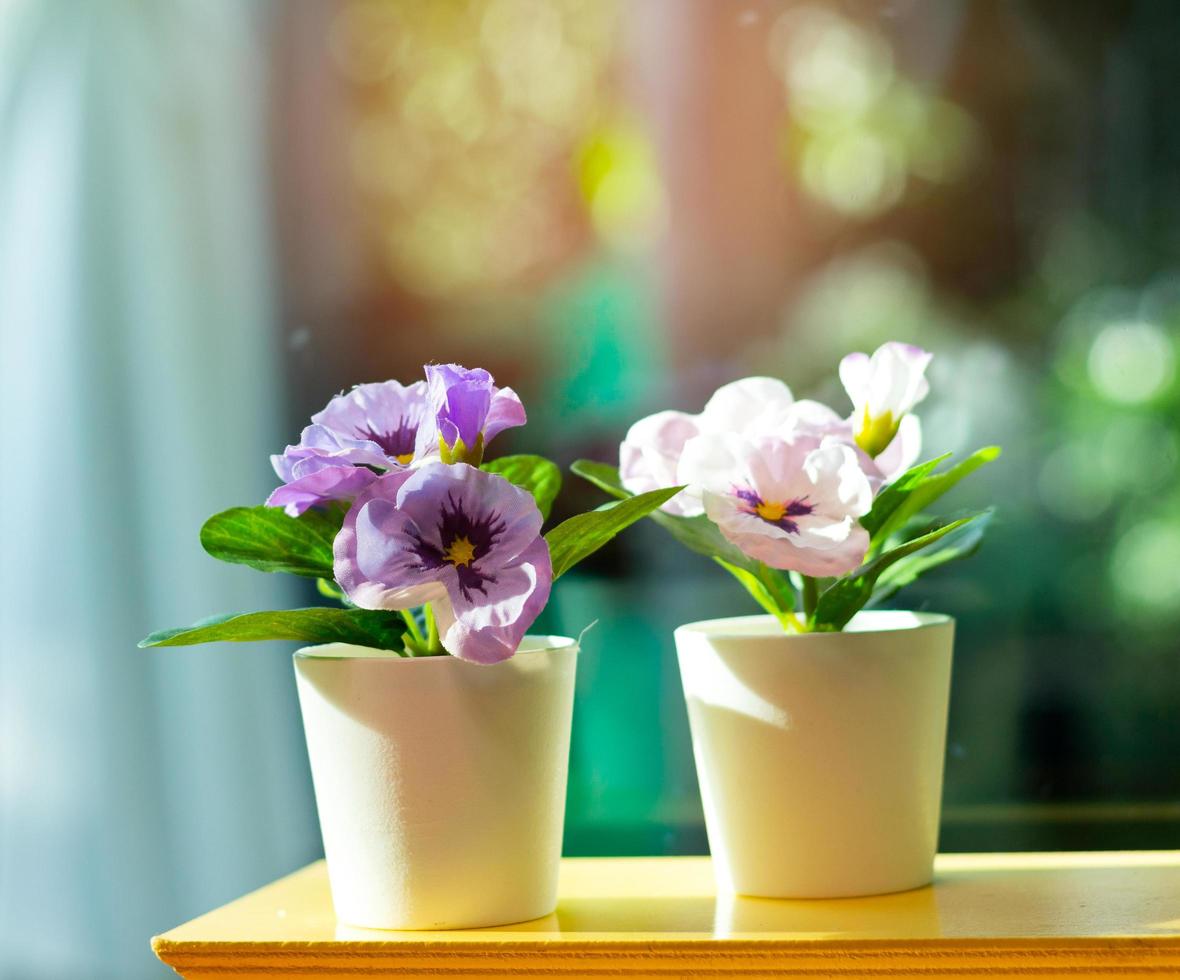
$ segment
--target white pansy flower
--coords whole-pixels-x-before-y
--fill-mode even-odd
[[[793,570],[809,576],[835,576],[850,571],[862,563],[870,538],[857,519],[870,510],[874,493],[854,448],[836,439],[809,434],[778,436],[703,433],[686,443],[678,470],[678,479],[700,487],[704,511],[726,538],[746,554],[776,568]]]

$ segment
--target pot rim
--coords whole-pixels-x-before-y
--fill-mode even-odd
[[[954,618],[946,614],[933,612],[900,610],[864,610],[855,614],[847,629],[833,632],[785,633],[771,614],[760,614],[695,621],[681,625],[673,632],[706,636],[713,639],[744,639],[822,642],[828,637],[845,637],[851,635],[878,635],[912,631],[920,631],[955,625]],[[865,620],[885,620],[880,626],[870,626]]]
[[[341,662],[371,661],[404,664],[417,663],[421,664],[432,663],[467,662],[448,654],[443,655],[406,657],[387,650],[340,642],[303,646],[292,655],[296,659]],[[521,647],[530,641],[541,641],[544,645],[518,650],[515,655],[500,663],[509,663],[519,658],[547,652],[578,649],[579,643],[577,639],[554,634],[527,634],[522,641]],[[342,650],[372,651],[361,653],[340,653],[328,652],[338,648]],[[476,666],[497,666],[493,664]]]

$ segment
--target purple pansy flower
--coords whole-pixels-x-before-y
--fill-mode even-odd
[[[500,431],[525,424],[526,416],[521,400],[512,389],[496,387],[491,374],[484,369],[468,369],[456,364],[428,365],[425,369],[438,440],[437,448],[445,462],[468,462],[479,465],[484,448]]]
[[[335,541],[335,577],[351,601],[365,609],[407,609],[430,602],[444,649],[461,659],[487,664],[509,659],[547,602],[553,577],[548,547],[541,534],[542,517],[532,496],[499,476],[462,464],[431,463],[379,477],[359,494]]]
[[[333,398],[322,411],[312,416],[312,424],[304,429],[299,444],[272,458],[272,464],[284,485],[273,492],[266,504],[283,507],[293,517],[313,506],[335,500],[350,500],[383,471],[398,469],[437,453],[435,430],[429,406],[428,386],[424,380],[407,386],[392,381],[364,384]]]

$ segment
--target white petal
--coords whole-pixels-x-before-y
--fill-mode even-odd
[[[873,355],[871,361],[871,380],[869,385],[867,402],[871,415],[879,416],[889,412],[897,419],[907,413],[928,394],[929,384],[923,375],[932,357],[930,353],[911,345],[895,342],[889,342],[881,346]]]
[[[821,550],[815,547],[798,547],[791,568],[807,575],[823,577],[842,575],[855,569],[863,562],[869,543],[869,534],[858,524],[853,524],[847,537],[835,547]]]
[[[740,435],[704,433],[686,442],[677,470],[677,481],[702,490],[724,493],[730,490],[734,485],[746,482],[748,478],[745,463],[752,453],[751,447]]]
[[[859,517],[867,513],[872,506],[873,490],[868,478],[861,467],[857,454],[851,447],[838,443],[828,442],[808,455],[804,467],[814,486],[814,494],[812,501],[820,511],[834,515]]]
[[[813,489],[812,482],[805,469],[805,463],[809,454],[821,445],[821,437],[810,435],[796,434],[788,438],[776,437],[763,437],[753,441],[749,448],[749,456],[743,464],[750,476],[752,485],[764,500],[781,501],[810,497]]]
[[[676,485],[679,481],[677,475],[677,465],[686,442],[698,433],[696,417],[682,412],[664,411],[641,419],[631,426],[620,448],[620,476],[622,484],[629,491],[636,494]],[[683,516],[694,516],[702,512],[699,498],[685,490],[660,508],[666,512]]]
[[[902,418],[896,435],[886,448],[877,456],[874,462],[886,482],[891,482],[899,477],[916,463],[921,453],[922,436],[920,419],[916,415],[908,414]]]
[[[859,414],[867,401],[872,370],[869,355],[862,352],[855,352],[847,355],[841,360],[839,367],[840,380],[854,407],[854,414]]]
[[[788,386],[780,380],[767,377],[748,377],[725,385],[718,389],[709,400],[698,419],[701,430],[717,433],[746,431],[765,417],[784,418],[795,400]]]
[[[852,438],[851,430],[846,420],[842,418],[831,408],[817,401],[804,399],[796,402],[792,405],[787,417],[787,432],[796,432],[820,434],[835,434],[847,432],[848,438]]]

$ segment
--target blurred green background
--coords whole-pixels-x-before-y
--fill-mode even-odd
[[[958,618],[941,845],[946,850],[1180,847],[1180,414],[1180,133],[1173,95],[1180,6],[1161,0],[828,0],[324,0],[71,3],[9,0],[0,4],[0,403],[10,433],[1,532],[20,558],[0,570],[0,975],[155,976],[146,938],[318,856],[319,842],[286,647],[137,652],[133,642],[151,629],[220,611],[299,601],[298,586],[215,565],[201,554],[195,532],[209,512],[261,499],[273,483],[267,462],[335,392],[361,381],[416,378],[428,359],[483,366],[522,393],[531,421],[495,448],[613,461],[628,423],[662,407],[697,411],[716,386],[747,374],[770,374],[845,411],[835,369],[842,354],[902,338],[936,352],[924,406],[925,456],[1002,443],[1005,456],[956,492],[956,506],[997,504],[998,518],[981,554],[908,589],[901,602]],[[725,574],[642,525],[560,582],[541,627],[574,636],[591,623],[579,668],[565,845],[568,854],[704,853],[706,842],[670,631],[684,621],[754,610]],[[560,508],[593,507],[601,497],[571,476]]]

